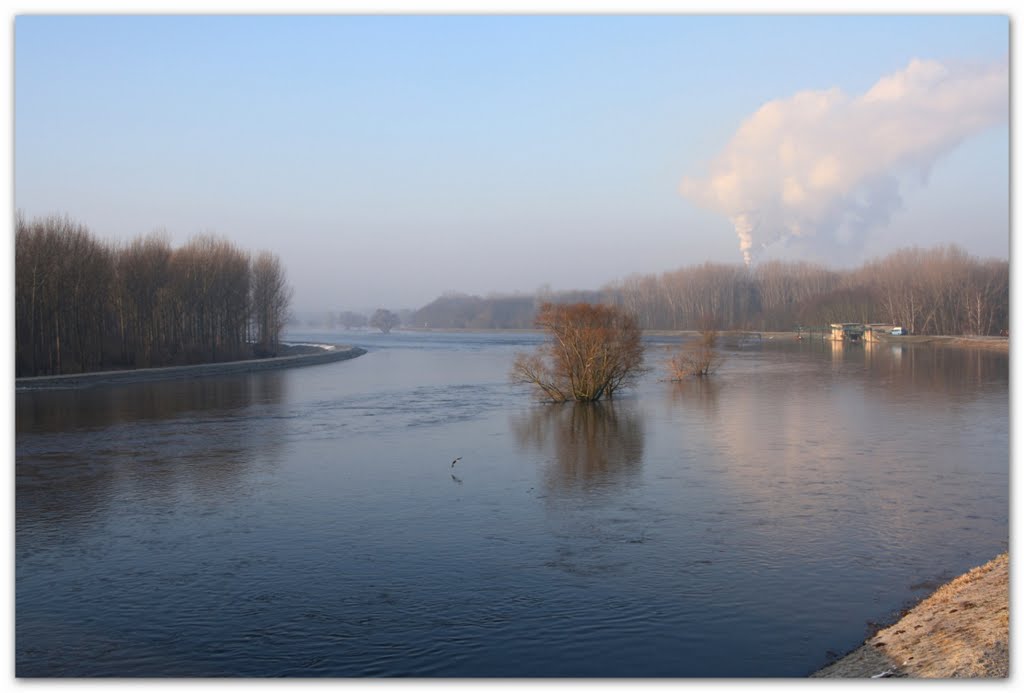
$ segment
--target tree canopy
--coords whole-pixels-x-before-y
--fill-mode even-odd
[[[547,331],[550,339],[533,354],[519,354],[514,362],[512,376],[514,381],[536,386],[542,394],[552,401],[596,401],[606,397],[611,399],[618,390],[634,381],[643,371],[643,349],[640,330],[634,318],[623,310],[614,306],[587,303],[565,304],[544,303],[538,310],[536,326]]]
[[[384,333],[388,333],[395,327],[399,325],[401,321],[398,315],[389,310],[381,308],[375,311],[370,320],[370,325],[378,329]]]

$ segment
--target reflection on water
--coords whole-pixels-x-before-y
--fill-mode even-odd
[[[719,381],[712,377],[695,377],[680,381],[671,382],[665,390],[666,398],[670,409],[680,408],[689,411],[699,411],[706,419],[712,419],[719,414],[719,396],[722,385]]]
[[[514,418],[511,424],[520,448],[532,447],[554,459],[545,477],[552,488],[622,483],[620,478],[635,474],[643,459],[644,439],[643,421],[630,403],[606,401],[587,403],[568,403],[539,406],[527,414]]]
[[[832,361],[834,365],[840,365],[845,359],[847,351],[851,349],[861,349],[864,347],[860,344],[853,344],[841,341],[828,340],[831,349],[830,349]]]
[[[944,347],[928,347],[912,348],[902,345],[880,344],[866,347],[864,359],[867,370],[879,378],[878,384],[891,386],[899,391],[912,390],[916,392],[928,391],[936,395],[952,395],[959,399],[964,397],[973,398],[986,391],[992,386],[1000,387],[1007,381],[1009,374],[1009,360],[1006,354],[982,349],[964,349]],[[940,405],[944,401],[940,398],[930,398],[925,404]]]
[[[150,382],[69,390],[47,390],[19,392],[16,398],[16,430],[18,434],[56,432],[78,429],[106,427],[118,423],[171,419],[184,414],[200,416],[207,411],[241,410],[259,403],[279,403],[284,395],[285,377],[282,373],[268,372],[249,376],[209,377],[168,381],[155,388]]]
[[[919,593],[915,585],[948,577],[989,559],[1008,544],[1008,357],[999,353],[902,345],[763,344],[762,349],[725,349],[726,363],[714,377],[668,384],[652,372],[621,400],[587,405],[541,405],[506,381],[510,363],[530,339],[514,335],[402,334],[376,338],[368,355],[349,361],[267,374],[16,395],[16,662],[19,676],[803,676],[823,664],[827,650],[846,651],[864,639],[866,621],[883,619]],[[315,335],[309,341],[356,341]]]
[[[215,499],[234,492],[252,464],[273,459],[283,439],[286,423],[279,410],[285,394],[285,376],[278,371],[228,378],[206,378],[65,391],[20,392],[17,396],[16,475],[19,530],[40,523],[53,531],[77,530],[83,521],[97,519],[118,497],[154,504],[171,504],[186,494]]]

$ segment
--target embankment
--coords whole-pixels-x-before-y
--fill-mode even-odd
[[[321,364],[350,359],[367,353],[363,348],[341,345],[330,345],[326,347],[297,349],[297,353],[278,357],[205,364],[139,369],[21,378],[15,380],[15,391],[85,388],[106,385],[155,381],[182,378],[188,378],[248,373]]]
[[[811,676],[819,678],[1007,678],[1009,668],[1009,560],[1006,552],[984,565],[973,569],[948,583],[913,608],[895,624],[881,630],[853,652]]]

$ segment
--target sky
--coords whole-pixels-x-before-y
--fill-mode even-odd
[[[446,292],[482,294],[594,288],[636,273],[657,273],[699,263],[810,259],[843,268],[903,247],[957,243],[976,256],[1009,259],[1009,18],[1000,15],[554,16],[70,16],[21,14],[14,18],[14,208],[30,218],[64,213],[112,242],[164,229],[176,247],[199,233],[218,233],[248,251],[270,250],[281,257],[294,290],[293,310],[308,311],[418,308]]]

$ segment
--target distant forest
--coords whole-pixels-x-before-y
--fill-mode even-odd
[[[622,306],[635,315],[643,329],[686,330],[708,327],[764,331],[787,331],[799,326],[822,326],[834,322],[889,323],[903,326],[910,334],[991,335],[1009,327],[1009,262],[998,260],[978,260],[956,246],[903,249],[855,269],[837,270],[813,263],[770,261],[748,268],[744,265],[707,263],[658,274],[636,275],[607,285],[596,291],[485,297],[449,293],[412,313],[406,326],[436,328],[531,328],[537,308],[543,302],[603,302]]]
[[[124,244],[105,243],[94,238],[87,228],[64,217],[51,217],[27,222],[19,215],[16,221],[15,254],[15,311],[16,377],[74,373],[106,369],[162,366],[225,361],[276,354],[280,333],[287,320],[291,294],[280,259],[269,251],[253,256],[224,239],[210,235],[199,236],[175,250],[164,236],[155,233]]]

